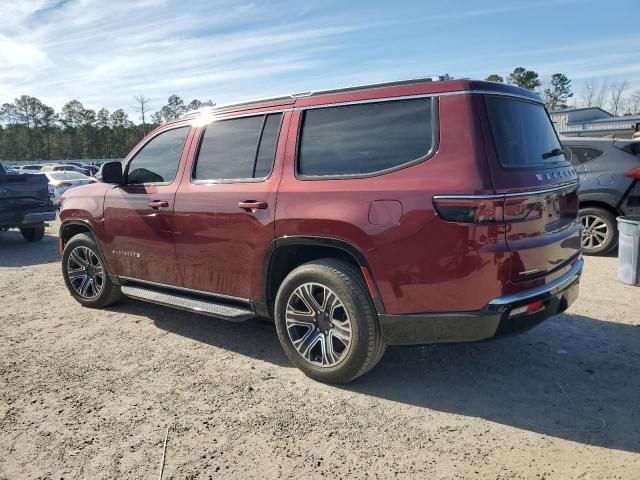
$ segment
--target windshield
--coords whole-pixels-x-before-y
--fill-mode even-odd
[[[76,172],[70,171],[59,171],[55,172],[51,172],[50,175],[54,180],[68,180],[85,179],[90,178],[85,175]]]
[[[567,162],[560,143],[552,123],[546,111],[543,106],[535,103],[497,96],[485,96],[485,103],[498,159],[503,167],[541,167]]]

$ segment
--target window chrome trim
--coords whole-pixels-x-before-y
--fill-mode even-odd
[[[277,111],[268,111],[265,113],[255,113],[234,117],[227,117],[216,119],[222,121],[257,116],[263,116],[263,119],[254,156],[254,160],[253,171],[255,172],[256,163],[267,120],[270,114],[281,114],[280,121],[276,138],[276,143],[274,151],[274,158],[268,175],[261,177],[252,177],[227,179],[221,178],[215,179],[199,179],[195,178],[196,171],[202,146],[207,129],[211,122],[204,124],[199,127],[201,131],[199,133],[198,144],[194,154],[191,168],[190,179],[191,185],[211,185],[243,183],[264,183],[270,179],[276,166],[279,139],[282,133],[282,126],[284,122],[284,111],[279,110]]]
[[[573,182],[564,184],[551,188],[535,190],[529,190],[520,192],[501,194],[489,194],[469,195],[463,194],[459,195],[455,194],[447,195],[434,195],[433,200],[493,200],[509,198],[516,198],[530,196],[543,195],[565,190],[569,190],[579,187],[580,183],[578,180]]]
[[[453,96],[481,94],[484,95],[492,95],[516,98],[538,104],[543,105],[542,100],[537,100],[530,97],[509,92],[505,92],[489,90],[460,90],[462,91],[422,94],[408,95],[374,98],[351,101],[325,103],[306,106],[295,107],[290,109],[296,112],[313,109],[337,106],[345,106],[361,104],[406,100],[422,98],[435,98]]]
[[[294,165],[294,173],[297,180],[305,181],[336,180],[363,179],[376,177],[404,169],[419,164],[428,160],[436,154],[440,146],[439,103],[438,99],[434,98],[430,102],[428,114],[430,118],[432,138],[431,144],[429,150],[422,156],[392,167],[381,170],[363,173],[343,174],[311,175],[306,175],[299,172],[300,160],[300,152],[302,144],[301,140],[302,138],[304,119],[302,114],[298,124],[298,130],[296,134],[296,145]],[[380,103],[377,98],[371,100],[334,104],[317,108],[331,108],[352,105]],[[430,96],[411,96],[407,97],[392,97],[384,101],[398,101],[425,98]]]
[[[294,108],[290,107],[289,108],[285,108],[270,110],[262,110],[249,112],[245,110],[241,111],[244,113],[236,112],[229,112],[228,114],[224,112],[207,114],[206,122],[201,116],[190,119],[191,125],[198,128],[204,128],[212,122],[219,121],[230,120],[240,118],[281,113],[285,113],[294,111]]]

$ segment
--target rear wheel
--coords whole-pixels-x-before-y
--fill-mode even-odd
[[[290,361],[311,378],[328,383],[345,383],[363,375],[377,364],[385,350],[375,310],[367,290],[358,272],[349,264],[338,260],[326,259],[307,263],[293,270],[284,280],[276,296],[275,320],[279,339]]]
[[[119,286],[115,285],[110,279],[96,243],[93,238],[85,234],[78,234],[71,238],[64,247],[62,262],[62,271],[66,286],[73,297],[84,306],[95,308],[105,307],[117,301],[121,295]]]
[[[582,246],[583,253],[589,255],[603,255],[609,252],[616,246],[618,235],[615,215],[605,209],[594,207],[580,209],[579,215],[583,225]]]
[[[44,224],[39,226],[27,227],[21,227],[20,231],[24,239],[28,242],[35,242],[40,241],[44,237],[45,229]]]

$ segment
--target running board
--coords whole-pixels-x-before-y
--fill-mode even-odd
[[[200,298],[193,298],[173,293],[164,292],[138,286],[124,285],[121,288],[121,292],[125,295],[131,298],[202,314],[213,316],[222,319],[235,322],[245,321],[256,316],[254,312],[248,308],[227,305]]]

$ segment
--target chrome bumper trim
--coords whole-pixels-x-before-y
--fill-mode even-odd
[[[584,263],[583,259],[579,258],[575,265],[571,269],[571,270],[561,277],[545,285],[515,294],[497,298],[488,303],[491,306],[501,306],[520,302],[535,297],[546,294],[563,287],[568,286],[576,280],[580,275],[582,271]]]

